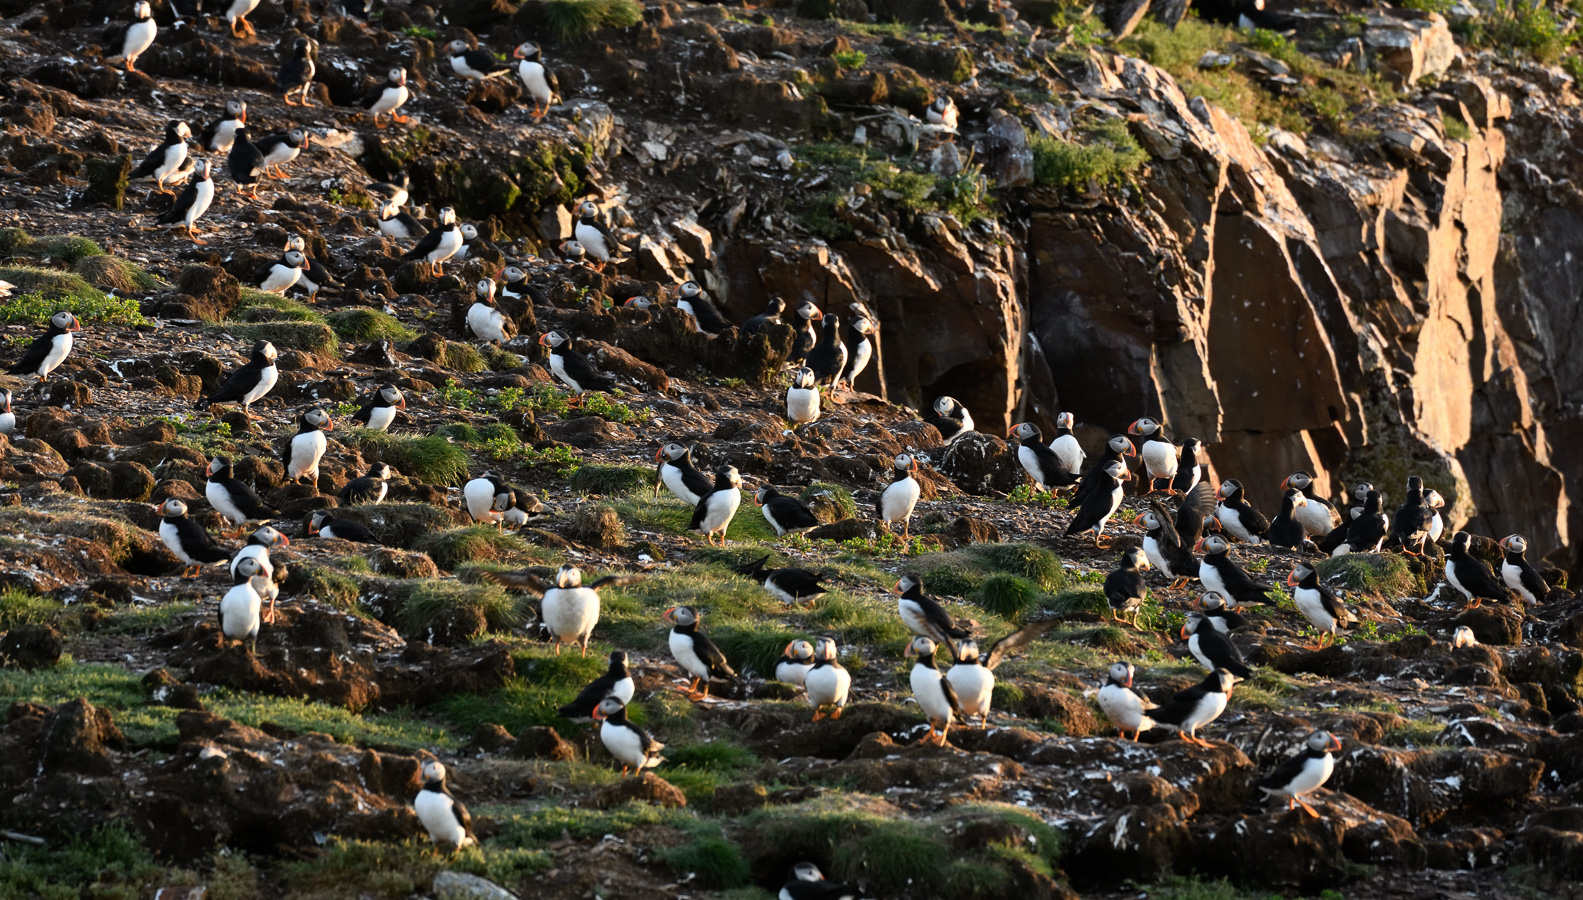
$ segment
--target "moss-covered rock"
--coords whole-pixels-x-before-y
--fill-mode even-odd
[[[125,195],[133,165],[130,153],[107,159],[88,158],[84,164],[83,176],[87,182],[87,187],[78,200],[78,206],[104,205],[115,210],[123,210],[125,203]]]

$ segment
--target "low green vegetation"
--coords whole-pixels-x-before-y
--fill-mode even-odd
[[[320,311],[308,305],[281,295],[242,286],[238,304],[232,314],[235,321],[246,323],[277,322],[304,322],[326,324],[326,319]]]
[[[38,625],[51,623],[65,608],[56,600],[39,596],[19,587],[11,586],[0,590],[0,633],[24,625]]]
[[[435,435],[420,437],[366,429],[353,429],[340,439],[356,446],[364,455],[392,466],[404,475],[431,484],[455,486],[464,482],[468,474],[469,458],[465,449],[443,436]]]
[[[366,309],[348,309],[332,313],[327,318],[328,323],[340,338],[347,341],[371,341],[375,340],[410,341],[417,337],[416,332],[402,324],[394,317],[382,312]]]
[[[654,470],[636,466],[587,464],[578,468],[568,479],[568,486],[575,491],[587,494],[610,495],[627,495],[651,492],[654,482]]]
[[[25,266],[0,267],[0,279],[14,285],[17,291],[0,306],[0,323],[44,325],[56,313],[63,310],[74,313],[83,324],[136,325],[146,324],[137,300],[108,294],[91,285],[78,274]]]
[[[451,570],[465,563],[498,561],[526,548],[521,539],[494,526],[481,524],[435,532],[422,537],[414,544],[413,549],[427,553],[441,569]]]
[[[542,5],[542,15],[556,41],[563,43],[575,43],[586,39],[599,30],[606,28],[624,28],[636,25],[642,21],[642,6],[634,0],[529,0]]]
[[[1088,127],[1082,131],[1080,141],[1043,136],[1031,137],[1030,144],[1034,159],[1035,182],[1041,186],[1080,190],[1091,183],[1103,187],[1124,183],[1148,161],[1148,155],[1131,135],[1124,121],[1113,120]]]
[[[1322,560],[1317,564],[1317,572],[1321,581],[1330,586],[1363,593],[1376,599],[1394,601],[1411,596],[1422,596],[1424,592],[1421,580],[1415,576],[1406,561],[1398,554],[1373,554],[1354,553]]]
[[[320,356],[335,357],[339,355],[339,338],[329,326],[321,322],[274,321],[251,324],[228,323],[213,327],[215,331],[227,333],[245,342],[264,340],[270,341],[279,349],[298,350]]]
[[[106,825],[72,839],[63,846],[59,844],[38,847],[19,842],[7,842],[0,871],[0,896],[9,900],[71,900],[90,896],[98,900],[135,900],[152,894],[163,872],[139,838],[120,825]]]
[[[855,233],[853,226],[841,215],[841,210],[854,205],[848,194],[856,185],[865,185],[869,190],[867,202],[877,202],[888,209],[910,216],[932,213],[947,213],[964,224],[987,217],[991,213],[987,194],[990,184],[977,165],[970,165],[954,176],[940,176],[927,171],[921,160],[891,160],[870,147],[839,143],[815,143],[798,146],[794,152],[802,165],[826,167],[832,174],[832,190],[820,197],[803,214],[803,224],[815,235],[830,240],[846,238]]]
[[[862,68],[867,61],[867,54],[858,50],[847,50],[834,53],[831,58],[842,68],[854,70]]]

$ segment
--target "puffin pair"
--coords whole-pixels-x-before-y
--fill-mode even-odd
[[[1183,741],[1197,746],[1208,747],[1208,742],[1198,738],[1196,732],[1219,717],[1227,707],[1236,678],[1225,670],[1214,670],[1200,683],[1177,693],[1164,706],[1158,706],[1133,688],[1135,669],[1131,663],[1117,662],[1110,667],[1106,683],[1100,689],[1096,698],[1102,710],[1124,737],[1130,730],[1134,741],[1144,731],[1158,726],[1178,731]]]

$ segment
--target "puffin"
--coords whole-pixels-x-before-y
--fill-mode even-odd
[[[203,567],[224,562],[230,559],[230,553],[217,545],[204,527],[187,516],[188,508],[181,500],[170,498],[156,508],[161,517],[158,533],[163,543],[184,565],[183,578],[195,578]]]
[[[775,531],[777,536],[784,536],[789,533],[802,533],[818,527],[821,523],[811,509],[798,498],[782,494],[772,487],[765,486],[759,489],[755,497],[755,502],[759,507],[764,518]]]
[[[1424,488],[1422,479],[1417,475],[1408,478],[1405,500],[1391,518],[1390,542],[1399,546],[1402,552],[1412,556],[1421,554],[1433,523],[1434,512],[1424,502]],[[1409,549],[1409,545],[1417,545],[1417,551]]]
[[[1429,531],[1429,541],[1438,543],[1444,531],[1445,522],[1441,512],[1445,505],[1445,500],[1436,490],[1426,488],[1424,492],[1424,504],[1431,509],[1432,516]]]
[[[711,545],[716,534],[720,536],[720,546],[724,547],[726,531],[740,504],[741,479],[737,469],[728,465],[717,470],[715,480],[710,492],[701,497],[696,505],[687,530],[703,534]]]
[[[585,260],[587,252],[581,243],[575,240],[568,240],[559,245],[558,249],[563,260],[569,265],[581,265]]]
[[[819,332],[813,323],[823,318],[823,313],[813,302],[804,300],[795,312],[802,325],[795,327],[794,339],[788,362],[794,365],[801,365],[815,348],[819,338]]]
[[[626,250],[612,231],[598,219],[599,211],[597,206],[592,200],[581,202],[578,211],[578,218],[574,227],[574,237],[588,255],[597,261],[596,268],[600,270],[618,253]]]
[[[1238,628],[1244,627],[1249,624],[1246,618],[1234,610],[1230,609],[1222,595],[1215,593],[1205,593],[1197,600],[1197,604],[1209,624],[1223,634],[1228,634]]]
[[[106,47],[115,51],[109,59],[122,59],[128,72],[136,71],[135,60],[151,47],[157,34],[158,29],[153,17],[151,4],[145,0],[138,0],[133,6],[133,20],[128,25],[111,27],[106,37]]]
[[[506,488],[505,482],[494,473],[487,470],[479,476],[466,482],[463,488],[464,503],[471,519],[476,523],[500,525],[504,519],[505,507],[497,506],[496,499]]]
[[[783,655],[777,662],[774,669],[774,681],[797,686],[804,686],[807,673],[813,666],[815,658],[814,647],[808,640],[797,639],[788,643],[783,651]]]
[[[290,178],[281,167],[285,164],[294,161],[310,143],[309,133],[303,128],[291,128],[286,131],[268,135],[256,141],[254,145],[264,156],[264,176],[284,180]],[[272,167],[274,172],[269,172]]]
[[[1106,682],[1097,693],[1096,699],[1101,709],[1112,724],[1116,726],[1123,737],[1132,731],[1132,740],[1136,741],[1143,731],[1152,729],[1155,722],[1146,714],[1157,707],[1154,703],[1133,688],[1135,669],[1131,663],[1119,661],[1110,666]]]
[[[497,492],[495,500],[502,514],[502,526],[507,525],[520,529],[531,520],[544,514],[545,506],[539,498],[519,488],[506,484]]]
[[[599,590],[607,586],[616,587],[633,584],[643,580],[643,576],[635,574],[607,574],[584,586],[581,571],[576,565],[563,564],[557,571],[552,585],[527,572],[485,572],[483,577],[509,588],[532,591],[542,594],[542,627],[550,634],[558,657],[564,643],[578,644],[584,657],[594,628],[597,624],[600,610]]]
[[[851,390],[855,390],[855,380],[867,367],[873,357],[874,347],[871,337],[876,329],[873,319],[867,316],[857,316],[848,326],[852,333],[852,344],[849,363],[844,374],[838,378],[838,383],[843,383]]]
[[[614,388],[616,382],[612,377],[599,373],[587,357],[572,348],[572,339],[568,333],[562,330],[552,330],[542,335],[538,343],[549,348],[549,361],[552,374],[576,394],[580,395],[589,391],[608,391]]]
[[[250,406],[268,393],[278,381],[277,352],[273,344],[265,340],[259,340],[251,348],[249,362],[238,369],[212,394],[195,402],[195,408],[202,409],[217,403],[240,403],[245,413],[250,415]]]
[[[817,866],[810,862],[801,862],[794,866],[791,875],[786,883],[776,895],[776,900],[857,900],[861,895],[857,887],[827,881]]]
[[[466,40],[456,39],[448,44],[449,61],[453,72],[464,79],[480,81],[509,74],[512,68],[500,62],[493,53],[483,48],[470,49]]]
[[[786,417],[794,429],[810,424],[820,418],[820,396],[813,370],[806,365],[794,371],[792,383],[786,392]]]
[[[377,504],[383,501],[388,491],[387,480],[393,476],[393,470],[387,463],[375,462],[369,466],[365,475],[348,481],[338,494],[338,502],[342,507],[369,504]]]
[[[1185,438],[1180,446],[1179,463],[1177,473],[1170,486],[1170,492],[1183,495],[1200,483],[1203,473],[1199,458],[1204,444],[1196,437]]]
[[[36,375],[41,383],[47,380],[49,374],[59,367],[70,354],[74,343],[73,333],[81,330],[80,320],[72,312],[63,310],[51,316],[48,327],[43,334],[33,340],[23,354],[7,371],[12,375]]]
[[[470,223],[465,223],[460,226],[463,242],[455,257],[458,260],[464,260],[482,258],[487,254],[499,254],[500,252],[488,239],[483,237],[477,225]]]
[[[259,5],[260,0],[230,0],[224,14],[233,37],[242,38],[257,34],[254,28],[245,17]]]
[[[1285,478],[1280,486],[1283,491],[1293,489],[1300,491],[1307,503],[1297,510],[1296,518],[1302,524],[1305,534],[1315,537],[1327,535],[1335,528],[1342,524],[1342,517],[1333,504],[1317,494],[1312,475],[1305,471],[1298,471]]]
[[[1072,476],[1080,475],[1086,455],[1073,431],[1075,418],[1071,412],[1060,412],[1056,418],[1056,435],[1049,444],[1049,448],[1055,455],[1063,469]]]
[[[350,519],[332,517],[327,510],[319,509],[314,511],[311,515],[307,531],[309,535],[324,538],[343,540],[354,543],[382,545],[381,541],[363,524]]]
[[[1107,463],[1114,461],[1123,464],[1123,475],[1128,474],[1126,468],[1126,457],[1136,457],[1137,452],[1129,437],[1117,434],[1108,439],[1105,445],[1105,450],[1101,457],[1090,465],[1081,478],[1076,489],[1072,495],[1071,503],[1079,506],[1094,492],[1108,493],[1111,488],[1111,479],[1106,470]]]
[[[635,694],[635,683],[628,666],[628,653],[622,650],[611,651],[607,671],[591,682],[569,703],[559,708],[557,712],[563,718],[579,722],[593,722],[593,712],[603,699],[613,697],[621,701],[623,705],[630,704]]]
[[[213,201],[215,190],[211,175],[211,164],[206,160],[199,160],[195,163],[192,179],[177,197],[170,209],[158,216],[155,221],[160,225],[181,225],[190,239],[195,244],[203,245],[208,243],[197,236],[195,224],[208,210]]]
[[[429,229],[407,212],[401,209],[396,200],[385,200],[380,209],[378,226],[381,233],[396,240],[415,240],[423,237],[429,233]]]
[[[250,140],[246,126],[239,125],[233,132],[233,142],[227,156],[227,170],[230,177],[239,189],[246,187],[249,199],[257,199],[257,191],[258,185],[265,171],[264,154]]]
[[[655,489],[656,497],[662,485],[674,496],[690,506],[696,507],[701,498],[713,490],[713,480],[692,463],[692,448],[676,442],[670,442],[661,447],[656,453],[655,458],[657,463]]]
[[[1293,599],[1298,609],[1321,635],[1319,647],[1328,639],[1334,639],[1337,627],[1347,628],[1357,621],[1330,589],[1319,583],[1317,569],[1306,563],[1298,563],[1288,577],[1286,584],[1294,588]]]
[[[533,99],[535,105],[529,114],[535,119],[542,118],[548,111],[553,99],[553,93],[547,70],[543,63],[540,46],[530,41],[518,45],[513,52],[513,58],[517,61],[515,71],[527,95]]]
[[[1208,672],[1225,671],[1241,679],[1251,677],[1252,673],[1240,651],[1228,636],[1211,625],[1206,626],[1207,617],[1196,611],[1189,614],[1180,632],[1181,638],[1187,642],[1190,653]]]
[[[223,456],[214,456],[208,465],[205,497],[213,508],[240,528],[248,521],[265,522],[280,515],[279,511],[265,503],[252,488],[233,476],[231,460]]]
[[[251,585],[261,601],[268,600],[268,606],[258,615],[261,623],[272,623],[276,618],[275,609],[279,594],[279,585],[276,580],[277,576],[283,581],[285,576],[283,569],[278,573],[267,558],[267,553],[264,557],[244,556],[239,553],[232,561],[233,586],[243,584],[258,576],[262,576],[262,582]]]
[[[943,95],[934,99],[926,110],[925,117],[927,124],[941,126],[947,129],[954,130],[958,127],[958,111],[952,99],[948,96]]]
[[[404,395],[395,384],[386,383],[379,386],[351,417],[352,421],[365,428],[377,431],[387,431],[395,419],[396,411],[406,407]]]
[[[1204,554],[1199,567],[1199,580],[1206,591],[1220,594],[1235,606],[1267,603],[1266,593],[1271,586],[1253,580],[1229,555],[1231,545],[1220,535],[1206,535],[1197,542],[1194,549]]]
[[[1146,530],[1142,548],[1150,563],[1163,574],[1173,579],[1169,589],[1180,590],[1191,580],[1198,577],[1199,563],[1191,549],[1202,535],[1204,520],[1215,508],[1214,490],[1206,483],[1199,483],[1181,495],[1182,500],[1174,516],[1159,501],[1151,500],[1148,509],[1137,516],[1133,522]]]
[[[525,271],[517,266],[508,266],[498,274],[503,280],[499,287],[500,297],[522,301],[529,304],[545,305],[549,302],[543,291],[529,282]]]
[[[684,605],[668,608],[663,615],[663,620],[672,625],[668,641],[672,655],[693,681],[686,692],[690,699],[696,700],[708,698],[711,678],[717,678],[734,682],[739,678],[718,646],[698,629],[700,615],[694,607]]]
[[[1207,748],[1211,745],[1196,735],[1196,731],[1212,722],[1223,713],[1229,701],[1237,677],[1224,669],[1211,672],[1203,681],[1174,695],[1167,703],[1151,711],[1150,718],[1155,725],[1178,731],[1183,741]]]
[[[261,571],[274,574],[277,568],[271,558],[270,551],[289,546],[289,539],[272,526],[264,525],[254,531],[247,541],[231,559],[230,570],[234,580],[244,576],[240,565],[245,561],[251,560]],[[266,621],[270,619],[271,615],[265,615]]]
[[[1510,534],[1498,543],[1504,554],[1501,564],[1500,576],[1506,587],[1518,594],[1529,604],[1544,603],[1548,600],[1549,585],[1524,556],[1527,548],[1526,539],[1518,534]]]
[[[1128,428],[1128,434],[1142,438],[1141,454],[1149,481],[1149,487],[1145,494],[1158,490],[1170,491],[1179,467],[1179,458],[1177,448],[1166,435],[1163,423],[1149,417],[1136,419]]]
[[[309,292],[309,301],[312,302],[319,290],[325,288],[337,289],[344,286],[330,272],[327,267],[308,253],[305,239],[301,235],[292,234],[287,237],[284,250],[288,251],[295,250],[303,255],[303,265],[297,281],[296,286],[304,288]]]
[[[1254,783],[1267,797],[1286,801],[1288,810],[1300,806],[1312,817],[1319,818],[1319,813],[1301,799],[1305,795],[1311,793],[1326,783],[1334,771],[1335,760],[1332,754],[1342,749],[1341,739],[1326,731],[1317,729],[1306,737],[1304,751],[1286,760],[1268,775]]]
[[[780,316],[784,313],[785,303],[783,299],[776,297],[769,300],[764,313],[749,318],[744,324],[742,329],[745,334],[758,334],[771,324],[781,324]]]
[[[1103,471],[1110,479],[1111,487],[1108,492],[1096,489],[1084,499],[1065,530],[1066,536],[1073,536],[1088,531],[1092,531],[1095,548],[1107,545],[1101,543],[1104,528],[1121,503],[1124,482],[1128,476],[1125,464],[1119,461],[1106,462]]]
[[[186,121],[172,120],[167,123],[163,141],[148,154],[128,175],[130,181],[154,181],[156,193],[170,195],[175,193],[166,187],[165,181],[183,168],[188,152],[187,142],[192,133]]]
[[[593,719],[600,724],[600,739],[607,751],[622,764],[623,777],[629,773],[640,774],[644,769],[658,766],[665,759],[660,754],[665,745],[657,741],[646,731],[630,722],[627,717],[626,704],[617,697],[611,696],[600,701],[593,711]]]
[[[933,404],[934,416],[924,420],[936,427],[945,443],[950,444],[962,436],[974,430],[974,422],[967,408],[951,396],[940,396]]]
[[[946,671],[946,677],[957,697],[959,712],[965,722],[968,717],[977,716],[981,726],[987,726],[996,681],[994,671],[1012,652],[1030,643],[1053,628],[1059,621],[1051,619],[1031,624],[1003,637],[992,644],[987,654],[981,655],[976,641],[971,639],[961,641],[954,651],[955,663]]]
[[[936,642],[928,637],[918,636],[911,641],[906,650],[907,656],[916,658],[909,680],[913,697],[927,718],[929,730],[919,743],[925,745],[932,742],[942,747],[946,745],[949,727],[962,716],[959,699],[950,681],[939,670],[934,657],[937,647]]]
[[[17,423],[17,419],[12,407],[13,396],[11,391],[0,387],[0,434],[9,435],[13,434]]]
[[[909,453],[901,453],[894,458],[893,465],[896,477],[881,494],[876,507],[880,520],[892,526],[899,521],[904,526],[904,538],[910,538],[910,521],[921,493],[921,486],[915,476],[919,468],[917,460]]]
[[[298,38],[295,43],[290,57],[283,60],[277,72],[275,81],[277,92],[283,95],[284,103],[289,106],[300,105],[292,101],[292,93],[300,93],[301,105],[309,106],[307,94],[316,73],[316,66],[313,58],[311,42],[305,38]]]
[[[678,288],[676,307],[691,316],[700,332],[719,335],[732,327],[709,299],[697,282],[689,280]]]
[[[432,844],[450,846],[454,852],[476,843],[472,830],[470,815],[463,804],[451,796],[445,785],[446,770],[442,763],[434,762],[424,764],[422,771],[425,781],[413,804],[417,817],[428,833]]]
[[[390,181],[371,183],[365,187],[365,191],[371,198],[382,205],[388,202],[394,202],[398,208],[406,205],[410,197],[410,176],[405,171],[398,171],[392,176]]]
[[[218,614],[221,633],[225,638],[247,643],[249,654],[256,653],[256,643],[262,624],[262,596],[272,587],[268,575],[255,574],[232,586],[223,596],[219,604]]]
[[[751,579],[760,584],[775,597],[788,605],[800,605],[806,603],[811,607],[816,600],[829,591],[821,582],[821,575],[802,568],[766,568],[770,556],[766,554],[758,560],[741,565],[736,569],[737,573]]]
[[[442,207],[439,212],[435,228],[422,236],[413,247],[400,257],[403,261],[418,261],[432,278],[443,274],[443,262],[455,255],[461,248],[463,241],[454,210],[450,207]]]
[[[1041,489],[1052,491],[1074,485],[1079,481],[1077,475],[1069,471],[1055,452],[1043,443],[1041,431],[1037,426],[1029,422],[1024,422],[1015,426],[1008,437],[1019,442],[1017,458],[1024,470]]]
[[[466,319],[468,326],[478,339],[492,343],[502,344],[516,336],[515,323],[497,308],[495,297],[495,282],[491,279],[485,278],[478,281],[475,288],[475,300],[467,312]]]
[[[1216,514],[1222,528],[1236,540],[1252,544],[1262,543],[1269,528],[1269,520],[1244,500],[1244,487],[1235,479],[1228,479],[1220,485],[1220,499]]]
[[[833,314],[822,317],[822,334],[819,342],[809,354],[806,360],[806,366],[813,371],[816,383],[823,385],[834,385],[845,368],[848,358],[848,350],[840,335],[840,317]]]
[[[1462,625],[1456,628],[1450,643],[1452,650],[1480,646],[1478,641],[1470,626]]]
[[[237,129],[244,127],[246,122],[247,104],[242,99],[231,99],[226,101],[224,114],[216,121],[205,127],[199,138],[199,146],[208,153],[229,153],[233,146]]]
[[[1337,528],[1344,531],[1339,543],[1333,542],[1334,532],[1320,545],[1323,550],[1328,544],[1331,556],[1339,556],[1354,552],[1365,553],[1379,553],[1390,529],[1389,517],[1381,511],[1382,499],[1379,492],[1370,488],[1364,496],[1363,507],[1352,510],[1353,518]]]
[[[960,627],[939,602],[924,593],[922,579],[914,574],[905,574],[898,581],[892,590],[898,594],[898,610],[903,623],[915,634],[927,638],[950,649],[971,636],[969,631]]]
[[[279,259],[262,264],[256,269],[251,282],[261,291],[283,295],[300,280],[305,262],[305,256],[300,251],[286,250]]]
[[[1133,546],[1122,553],[1118,567],[1108,573],[1103,584],[1103,591],[1110,607],[1112,617],[1141,631],[1137,619],[1147,594],[1147,589],[1141,569],[1149,565],[1143,547]]]
[[[1450,551],[1446,554],[1445,569],[1446,580],[1470,602],[1469,608],[1477,608],[1486,600],[1509,600],[1509,595],[1504,584],[1494,576],[1489,566],[1469,553],[1470,533],[1460,530],[1454,535]]]
[[[386,127],[379,121],[379,115],[387,113],[395,123],[405,123],[408,119],[397,112],[410,98],[410,92],[407,86],[407,70],[403,67],[393,67],[387,71],[385,82],[371,90],[363,99],[362,105],[370,114],[373,123],[376,128]]]
[[[1306,508],[1308,501],[1301,491],[1295,488],[1287,488],[1284,492],[1279,510],[1270,523],[1265,535],[1267,541],[1271,546],[1293,549],[1302,549],[1306,546],[1311,547],[1312,543],[1307,538],[1306,528],[1299,517],[1302,510]]]
[[[832,637],[819,637],[816,641],[813,664],[806,673],[804,685],[809,702],[814,708],[812,721],[816,722],[825,717],[827,709],[833,708],[829,713],[829,718],[838,720],[847,704],[851,685],[851,674],[839,663],[836,642]]]
[[[316,483],[319,472],[319,463],[327,449],[327,439],[324,432],[333,430],[333,420],[323,408],[313,407],[298,415],[298,432],[285,444],[281,459],[285,466],[287,479],[298,484],[305,477],[309,478],[311,483]]]

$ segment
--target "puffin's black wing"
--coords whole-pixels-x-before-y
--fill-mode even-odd
[[[1495,577],[1488,565],[1468,554],[1464,554],[1456,562],[1458,580],[1477,597],[1489,599],[1503,599],[1509,597],[1509,592],[1505,584]]]
[[[698,496],[704,496],[713,489],[713,480],[689,462],[684,460],[688,464],[678,467],[681,469],[683,485]]]
[[[382,545],[382,543],[366,526],[354,521],[343,519],[335,519],[330,526],[335,533],[336,538],[358,543]]]
[[[198,182],[192,181],[187,184],[170,209],[160,215],[156,220],[156,224],[167,225],[175,224],[182,221],[186,213],[196,202],[198,191]]]
[[[192,558],[205,563],[213,563],[229,558],[230,552],[219,546],[203,526],[191,518],[184,517],[176,522],[177,532],[182,548]]]
[[[1206,622],[1193,634],[1199,639],[1200,646],[1206,656],[1219,668],[1224,668],[1239,678],[1248,678],[1253,674],[1235,643]]]
[[[1162,547],[1190,547],[1196,542],[1196,538],[1192,543],[1188,543],[1180,530],[1183,519],[1180,509],[1174,516],[1160,501],[1150,499],[1149,504],[1149,509],[1161,526],[1158,530],[1157,540]]]
[[[1348,534],[1353,523],[1345,520],[1343,523],[1331,529],[1317,545],[1318,549],[1326,555],[1330,555],[1343,544],[1347,542]]]
[[[423,259],[438,247],[446,229],[436,229],[423,235],[411,249],[402,255],[401,260],[418,260]]]
[[[558,709],[558,714],[565,718],[590,718],[594,710],[607,696],[619,678],[607,672],[585,687],[574,700]]]
[[[453,797],[452,802],[453,813],[467,836],[474,837],[471,825],[471,818],[469,813],[465,806],[458,800]]]
[[[163,142],[150,153],[131,171],[129,177],[134,180],[153,176],[160,166],[164,164],[169,150],[173,144]]]
[[[352,421],[367,426],[371,420],[371,414],[375,407],[375,401],[371,400],[364,403],[352,416]]]
[[[543,595],[551,586],[538,577],[528,572],[508,572],[486,571],[481,573],[483,578],[506,587],[520,590],[529,591]]]
[[[940,683],[942,691],[950,709],[959,718],[963,716],[962,711],[960,706],[959,699],[952,685],[947,677],[942,672],[940,678]]]
[[[732,679],[736,679],[738,675],[730,665],[725,655],[715,643],[700,631],[692,634],[694,653],[708,666],[711,675],[718,675]]]
[[[206,405],[216,403],[230,402],[242,399],[250,389],[257,385],[261,368],[249,363],[242,366],[227,379],[214,394],[201,402]]]
[[[1216,507],[1215,490],[1206,482],[1201,482],[1183,496],[1174,519],[1176,535],[1184,546],[1191,548],[1202,534],[1205,519],[1213,513]],[[1162,519],[1162,522],[1169,522],[1171,519]]]
[[[773,579],[777,587],[795,597],[806,597],[824,593],[829,590],[820,583],[821,576],[803,568],[783,568],[769,571],[762,576],[764,583]]]
[[[961,640],[971,636],[971,632],[958,626],[955,621],[938,602],[926,596],[920,595],[905,598],[919,605],[925,619],[953,640]]]
[[[1181,691],[1174,695],[1165,703],[1150,713],[1150,718],[1158,722],[1179,726],[1194,712],[1208,691],[1207,687],[1202,683]]]
[[[563,367],[569,377],[585,390],[595,389],[606,390],[614,386],[614,379],[597,371],[589,360],[582,354],[569,349],[562,349]]]
[[[620,574],[606,575],[582,586],[595,590],[605,586],[617,587],[637,583],[643,580],[645,576],[641,574],[632,574]]]
[[[736,567],[735,573],[758,581],[762,581],[766,574],[765,568],[770,558],[770,554],[766,554],[757,560],[744,563]]]
[[[984,660],[985,667],[994,670],[1003,659],[1013,651],[1031,643],[1057,625],[1058,620],[1049,620],[1030,624],[1000,639],[993,644]]]
[[[710,491],[701,495],[699,501],[696,505],[688,527],[689,532],[701,528],[708,511],[709,500],[715,490],[712,485]]]
[[[1323,609],[1340,624],[1348,623],[1352,619],[1351,615],[1340,602],[1333,591],[1321,585],[1318,588]]]
[[[54,338],[53,333],[47,333],[33,341],[20,359],[8,370],[8,374],[29,374],[36,373],[41,363],[45,360],[53,346]]]
[[[1520,575],[1519,580],[1521,585],[1540,602],[1544,602],[1547,598],[1549,590],[1548,584],[1532,565],[1523,560],[1519,565]]]
[[[235,478],[224,480],[223,486],[238,509],[251,519],[271,518],[279,515],[278,510],[266,504],[258,494],[245,483]]]
[[[773,510],[776,520],[780,522],[783,528],[791,529],[816,527],[821,524],[810,508],[798,499],[786,496],[779,496],[770,501],[769,505]]]
[[[1270,525],[1270,519],[1256,509],[1244,499],[1239,502],[1236,507],[1242,523],[1249,533],[1258,536],[1262,536],[1268,532]]]
[[[1111,508],[1111,497],[1103,485],[1096,483],[1096,488],[1084,498],[1078,512],[1074,515],[1065,532],[1069,536],[1079,534],[1094,527]],[[1103,480],[1109,482],[1111,486],[1110,490],[1114,490],[1115,480],[1105,473],[1101,473]],[[1080,492],[1084,489],[1080,487]]]
[[[1293,783],[1306,766],[1310,757],[1305,751],[1285,760],[1270,773],[1255,783],[1257,787],[1279,791],[1283,790]]]
[[[467,66],[475,71],[490,75],[507,71],[511,68],[500,62],[492,53],[478,49],[470,49],[463,54]]]
[[[730,328],[730,324],[707,297],[700,295],[689,300],[694,310],[696,319],[703,330],[710,333],[718,334]]]

